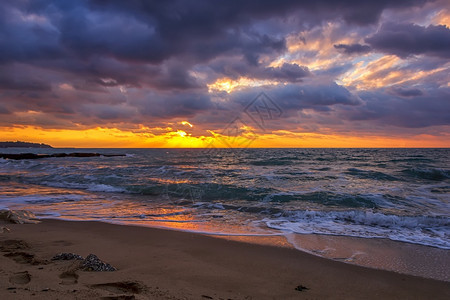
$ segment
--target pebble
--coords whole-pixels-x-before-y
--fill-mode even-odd
[[[93,254],[89,254],[83,262],[81,266],[82,269],[86,271],[116,271],[117,269],[112,266],[111,265],[100,260],[97,256]]]
[[[60,253],[56,255],[51,259],[54,260],[83,260],[85,259],[81,256],[77,254],[71,253]]]

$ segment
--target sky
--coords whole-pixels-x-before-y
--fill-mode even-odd
[[[187,1],[101,0],[59,1],[42,0],[0,1],[0,140],[17,140],[48,143],[56,147],[319,147],[450,147],[450,2],[441,0],[381,0],[373,1],[351,0],[233,1],[197,0]]]

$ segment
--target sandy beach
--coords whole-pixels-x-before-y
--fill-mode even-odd
[[[301,299],[450,299],[450,283],[356,266],[313,256],[294,249],[237,242],[197,234],[150,228],[118,225],[96,222],[78,222],[54,220],[45,220],[39,224],[6,224],[8,230],[0,234],[0,299],[7,299]],[[74,253],[85,257],[92,253],[118,270],[110,272],[91,272],[78,269],[80,262],[75,260],[51,260],[55,255],[62,252]]]
[[[378,1],[275,1],[153,0],[112,1],[4,0],[0,2],[0,300],[107,299],[291,300],[302,299],[450,300],[450,0]]]

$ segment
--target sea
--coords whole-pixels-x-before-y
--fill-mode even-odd
[[[14,160],[0,159],[0,208],[31,210],[40,218],[53,218],[69,220],[94,220],[129,225],[158,227],[223,236],[288,236],[315,235],[388,240],[446,250],[450,249],[450,149],[257,149],[251,148],[169,149],[42,149],[6,148],[1,153],[58,153],[91,152],[106,154],[126,154],[118,157],[57,157],[29,160]]]

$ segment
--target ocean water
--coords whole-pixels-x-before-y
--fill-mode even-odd
[[[232,236],[259,236],[309,234],[356,237],[373,239],[380,238],[450,250],[450,149],[61,149],[10,149],[1,149],[1,153],[47,153],[74,152],[125,153],[125,157],[98,157],[84,158],[72,157],[31,160],[0,160],[0,208],[27,209],[36,213],[39,217],[78,220],[100,220],[117,223],[159,227]]]

